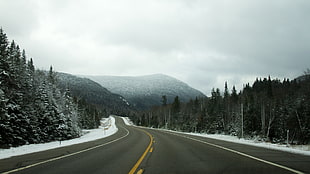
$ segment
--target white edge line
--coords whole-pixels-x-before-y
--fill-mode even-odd
[[[3,174],[8,174],[19,171],[36,166],[46,163],[54,161],[68,157],[79,154],[85,152],[101,147],[112,143],[120,140],[124,138],[129,135],[129,131],[124,127],[123,127],[127,132],[127,134],[119,138],[113,140],[109,142],[99,145],[86,149],[76,152],[62,156],[54,158],[44,161],[33,164],[20,168],[19,168],[2,173]]]
[[[175,135],[181,137],[196,141],[201,143],[216,147],[224,150],[228,151],[244,156],[261,162],[278,167],[289,171],[298,174],[304,174],[304,173],[297,170],[295,170],[291,168],[278,164],[268,161],[252,156],[235,150],[231,149],[218,145],[210,143],[200,140],[186,136],[174,133],[169,132],[167,131],[163,131],[169,134]]]

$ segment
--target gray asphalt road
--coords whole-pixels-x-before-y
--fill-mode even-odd
[[[99,140],[81,144],[55,149],[31,154],[0,160],[0,173],[14,169],[23,167],[43,162],[43,164],[38,165],[13,173],[37,174],[66,174],[75,173],[73,174],[82,173],[90,174],[115,173],[128,173],[132,168],[145,150],[149,143],[150,138],[143,132],[131,127],[126,127],[121,119],[117,117],[116,121],[119,131],[115,134],[109,137]],[[102,144],[103,146],[67,157],[51,161],[52,162],[46,162],[46,160],[54,159],[60,157],[93,147],[97,146]],[[114,140],[119,139],[118,142]],[[128,135],[127,129],[129,131]]]
[[[0,160],[0,172],[9,171],[13,169],[20,168],[34,164],[34,166],[21,170],[15,173],[85,173],[89,174],[96,173],[127,173],[134,168],[135,172],[152,173],[212,173],[249,173],[253,174],[258,173],[279,173],[283,174],[288,173],[296,173],[301,172],[306,173],[310,173],[310,157],[243,145],[210,139],[173,133],[171,132],[125,126],[121,119],[117,118],[117,124],[120,130],[114,135],[104,139],[72,146],[41,152]],[[80,152],[78,152],[92,147],[96,148]],[[151,143],[149,135],[153,136],[153,140]],[[43,162],[42,165],[37,163]],[[70,154],[72,156],[64,156]]]
[[[299,155],[278,151],[233,143],[194,136],[184,135],[170,132],[147,129],[147,131],[153,135],[155,143],[153,151],[143,163],[141,166],[146,174],[153,173],[212,173],[210,174],[234,173],[238,174],[243,173],[273,174],[298,173],[310,173],[310,157],[308,156]]]

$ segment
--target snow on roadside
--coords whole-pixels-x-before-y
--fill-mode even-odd
[[[121,117],[123,120],[125,124],[130,126],[134,125],[132,121],[127,117]]]
[[[25,145],[18,147],[13,147],[9,149],[0,149],[0,159],[8,158],[14,156],[22,155],[46,150],[58,148],[86,142],[95,140],[107,137],[112,135],[118,131],[118,129],[115,124],[115,118],[111,116],[108,118],[103,118],[101,121],[101,125],[98,129],[84,130],[83,131],[83,135],[81,137],[69,140],[58,142],[60,141],[48,142],[50,143],[34,144]]]
[[[301,145],[291,146],[293,145],[288,146],[283,144],[276,144],[265,142],[257,142],[254,140],[239,139],[238,137],[234,136],[218,134],[214,134],[194,133],[189,133],[179,132],[185,134],[192,135],[209,138],[226,141],[236,143],[249,145],[259,147],[270,149],[283,151],[292,153],[306,155],[310,156],[310,145]]]
[[[192,135],[209,138],[226,141],[236,143],[254,146],[259,147],[276,150],[292,153],[310,156],[310,145],[292,145],[288,146],[284,144],[277,144],[265,142],[259,142],[254,139],[253,140],[239,139],[238,137],[234,136],[219,134],[212,134],[198,133],[194,133],[182,132],[164,129],[152,128],[145,127],[145,128],[152,129],[167,131],[184,134]],[[134,125],[132,121],[127,117],[122,117],[126,125]]]
[[[191,133],[179,132],[165,129],[161,129],[161,130],[168,131],[185,134],[198,136],[215,139],[236,143],[249,145],[259,147],[276,150],[283,151],[287,152],[292,153],[310,156],[310,145],[292,145],[288,146],[283,144],[276,144],[265,142],[259,142],[254,139],[250,140],[242,139],[237,138],[239,137],[234,136],[219,134],[215,134],[195,133]],[[122,117],[126,125],[134,125],[132,121],[127,117]],[[152,128],[150,129],[154,129],[156,128]]]

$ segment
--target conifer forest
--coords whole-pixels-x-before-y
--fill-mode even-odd
[[[41,143],[58,140],[60,141],[81,136],[81,128],[93,128],[99,125],[99,121],[98,110],[94,107],[86,103],[82,100],[78,100],[70,94],[70,90],[58,88],[56,74],[51,66],[49,71],[35,69],[33,60],[27,58],[25,53],[14,40],[10,42],[2,29],[0,29],[0,119],[0,148],[7,148],[26,144]]]
[[[310,70],[308,69],[303,75],[293,80],[285,79],[281,81],[278,79],[271,79],[271,77],[263,78],[257,78],[253,84],[254,85],[246,84],[240,92],[237,92],[234,86],[230,91],[227,86],[226,82],[222,93],[219,88],[213,89],[210,97],[197,98],[185,103],[181,103],[178,96],[168,104],[166,95],[162,96],[162,105],[154,107],[149,110],[141,112],[133,118],[136,124],[146,126],[158,128],[166,128],[174,130],[189,132],[197,132],[226,134],[241,137],[255,138],[261,141],[267,141],[277,143],[283,143],[289,139],[289,143],[294,144],[308,144],[310,140]]]

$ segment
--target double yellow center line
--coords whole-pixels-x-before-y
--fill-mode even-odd
[[[152,152],[153,150],[153,146],[152,148],[153,143],[153,139],[152,135],[148,132],[144,130],[140,129],[139,130],[144,132],[149,136],[150,140],[150,142],[148,146],[142,155],[131,170],[130,171],[128,174],[134,174],[136,171],[138,167],[139,167],[143,160],[146,156],[149,153],[147,152]],[[137,173],[139,174],[143,172],[143,171],[141,168]]]

